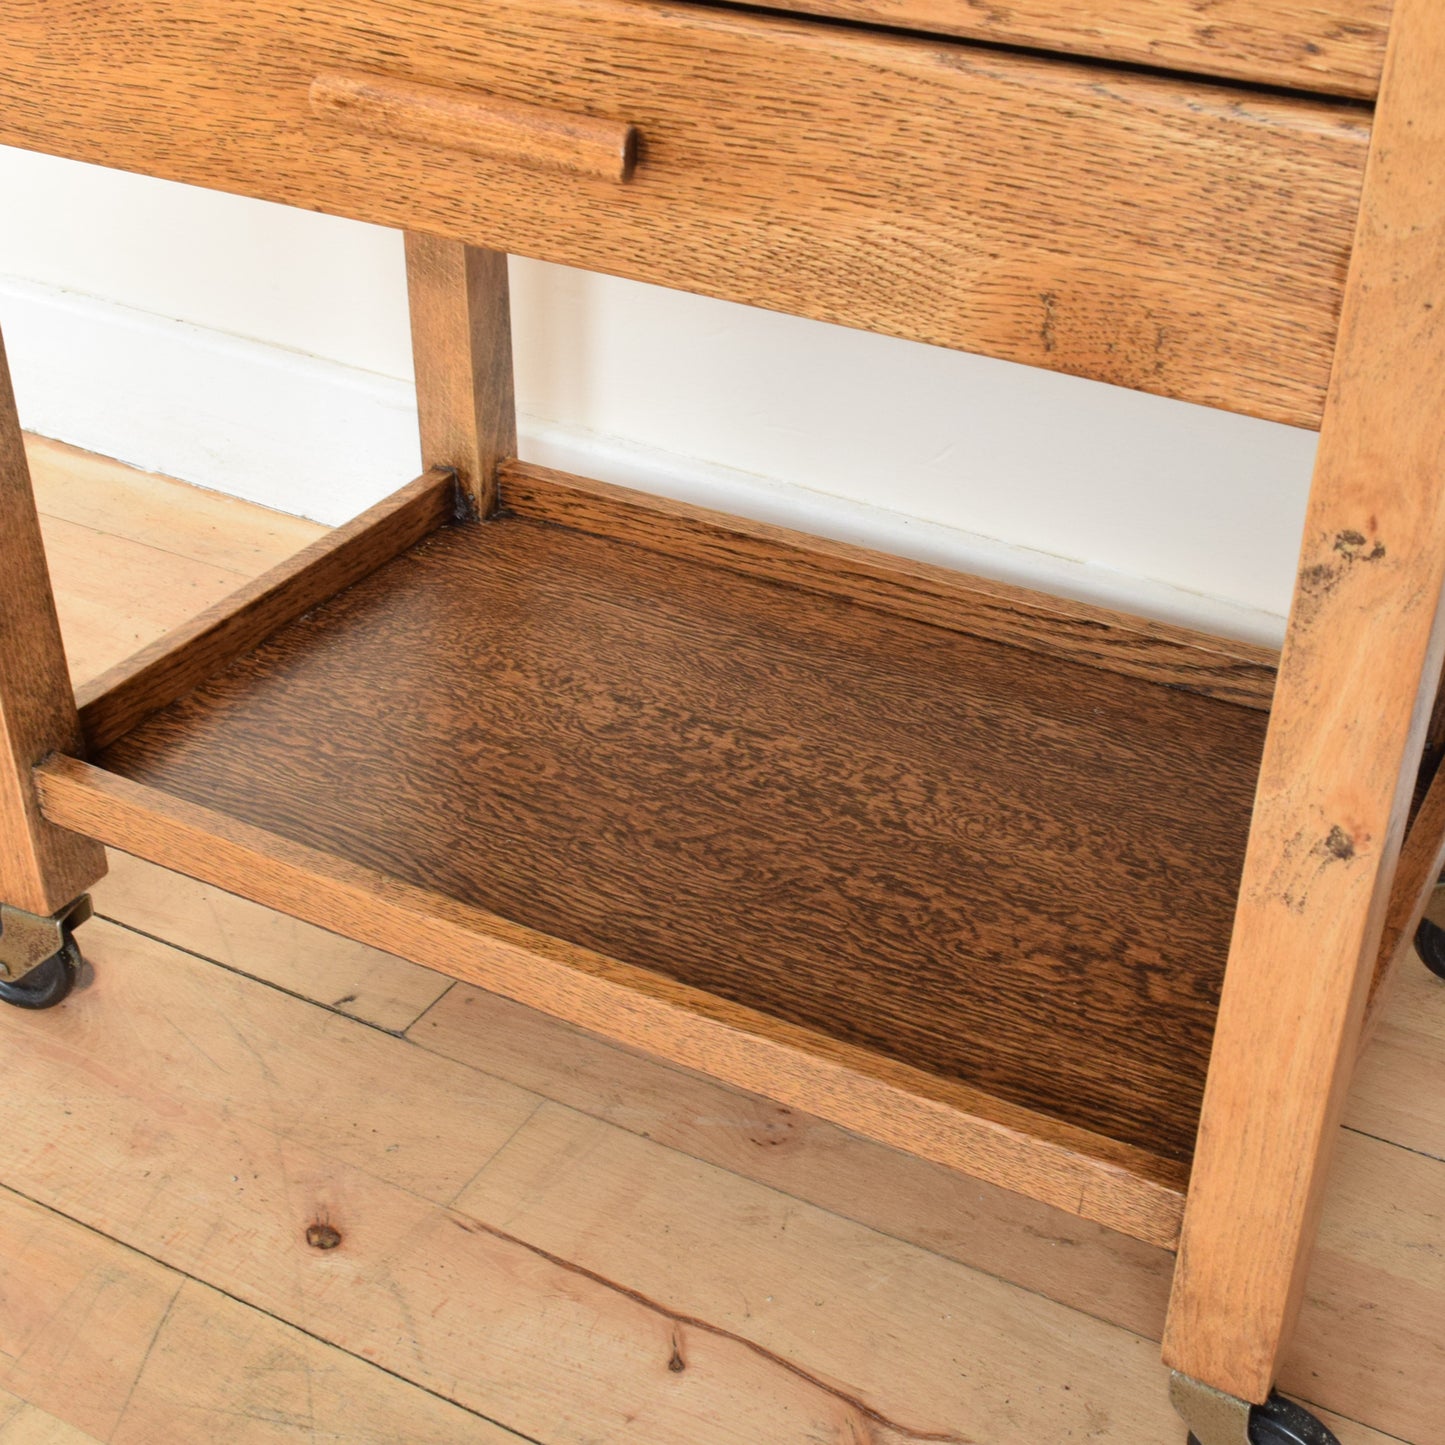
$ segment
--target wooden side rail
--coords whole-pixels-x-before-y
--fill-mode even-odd
[[[1173,1244],[1182,1208],[1184,1168],[1140,1150],[843,1042],[541,933],[481,909],[307,846],[73,759],[57,756],[36,774],[46,817],[154,862],[510,998],[634,1048],[666,1058],[972,1175],[1017,1190],[1155,1244]]]
[[[558,524],[883,609],[919,621],[1008,643],[1043,655],[1105,669],[1267,711],[1273,695],[1277,657],[1271,650],[1212,636],[840,543],[509,459],[500,469],[501,506],[511,514]]]
[[[95,753],[136,727],[145,717],[170,704],[283,626],[388,562],[458,515],[458,495],[455,474],[434,469],[361,515],[79,689],[80,722],[86,748]]]

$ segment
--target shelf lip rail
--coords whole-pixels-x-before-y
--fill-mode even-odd
[[[1278,656],[1273,650],[1143,618],[930,564],[823,538],[511,459],[499,469],[501,506],[511,515],[561,526],[831,596],[933,625],[1265,711],[1271,706]]]
[[[654,1054],[892,1145],[1166,1248],[1175,1244],[1184,1204],[1185,1166],[847,1043],[549,936],[465,903],[293,841],[73,758],[56,755],[35,771],[44,816],[114,847],[509,998],[617,1042]]]
[[[93,756],[134,729],[148,717],[194,690],[200,683],[259,645],[270,635],[389,562],[459,515],[459,492],[454,472],[434,468],[360,515],[76,691],[86,752]]]

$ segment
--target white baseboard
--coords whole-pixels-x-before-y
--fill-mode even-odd
[[[37,433],[273,508],[335,525],[370,505],[420,469],[410,384],[270,345],[167,319],[88,296],[0,277],[0,314],[23,424]],[[1054,555],[547,420],[521,417],[522,456],[538,463],[821,535],[1243,640],[1278,646],[1284,619],[1169,584]]]
[[[94,298],[24,282],[0,279],[0,312],[22,424],[33,432],[270,507],[336,525],[378,500],[419,469],[414,400],[408,384],[284,349],[167,319]]]

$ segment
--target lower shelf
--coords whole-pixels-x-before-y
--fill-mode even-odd
[[[785,579],[788,546],[817,561],[803,540],[765,538],[769,567],[721,565],[695,540],[669,554],[670,514],[660,509],[646,547],[623,539],[647,504],[619,501],[608,523],[605,488],[576,490],[573,527],[519,515],[441,528],[269,637],[82,763],[55,759],[42,773],[44,808],[55,821],[549,1010],[587,1027],[1163,1244],[1174,1240],[1190,1159],[1266,717],[1262,710],[1036,647],[1012,645]],[[532,511],[569,516],[564,483]]]

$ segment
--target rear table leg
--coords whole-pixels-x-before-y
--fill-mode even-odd
[[[89,913],[84,891],[106,872],[103,849],[92,840],[56,827],[42,818],[32,780],[32,769],[54,752],[78,753],[81,739],[3,346],[0,341],[0,1001],[37,1009],[58,1003],[69,990],[78,961],[71,930]]]
[[[405,241],[411,323],[423,460],[425,468],[454,468],[476,515],[485,520],[498,506],[497,468],[517,452],[507,259],[506,255],[423,234],[407,233]]]

